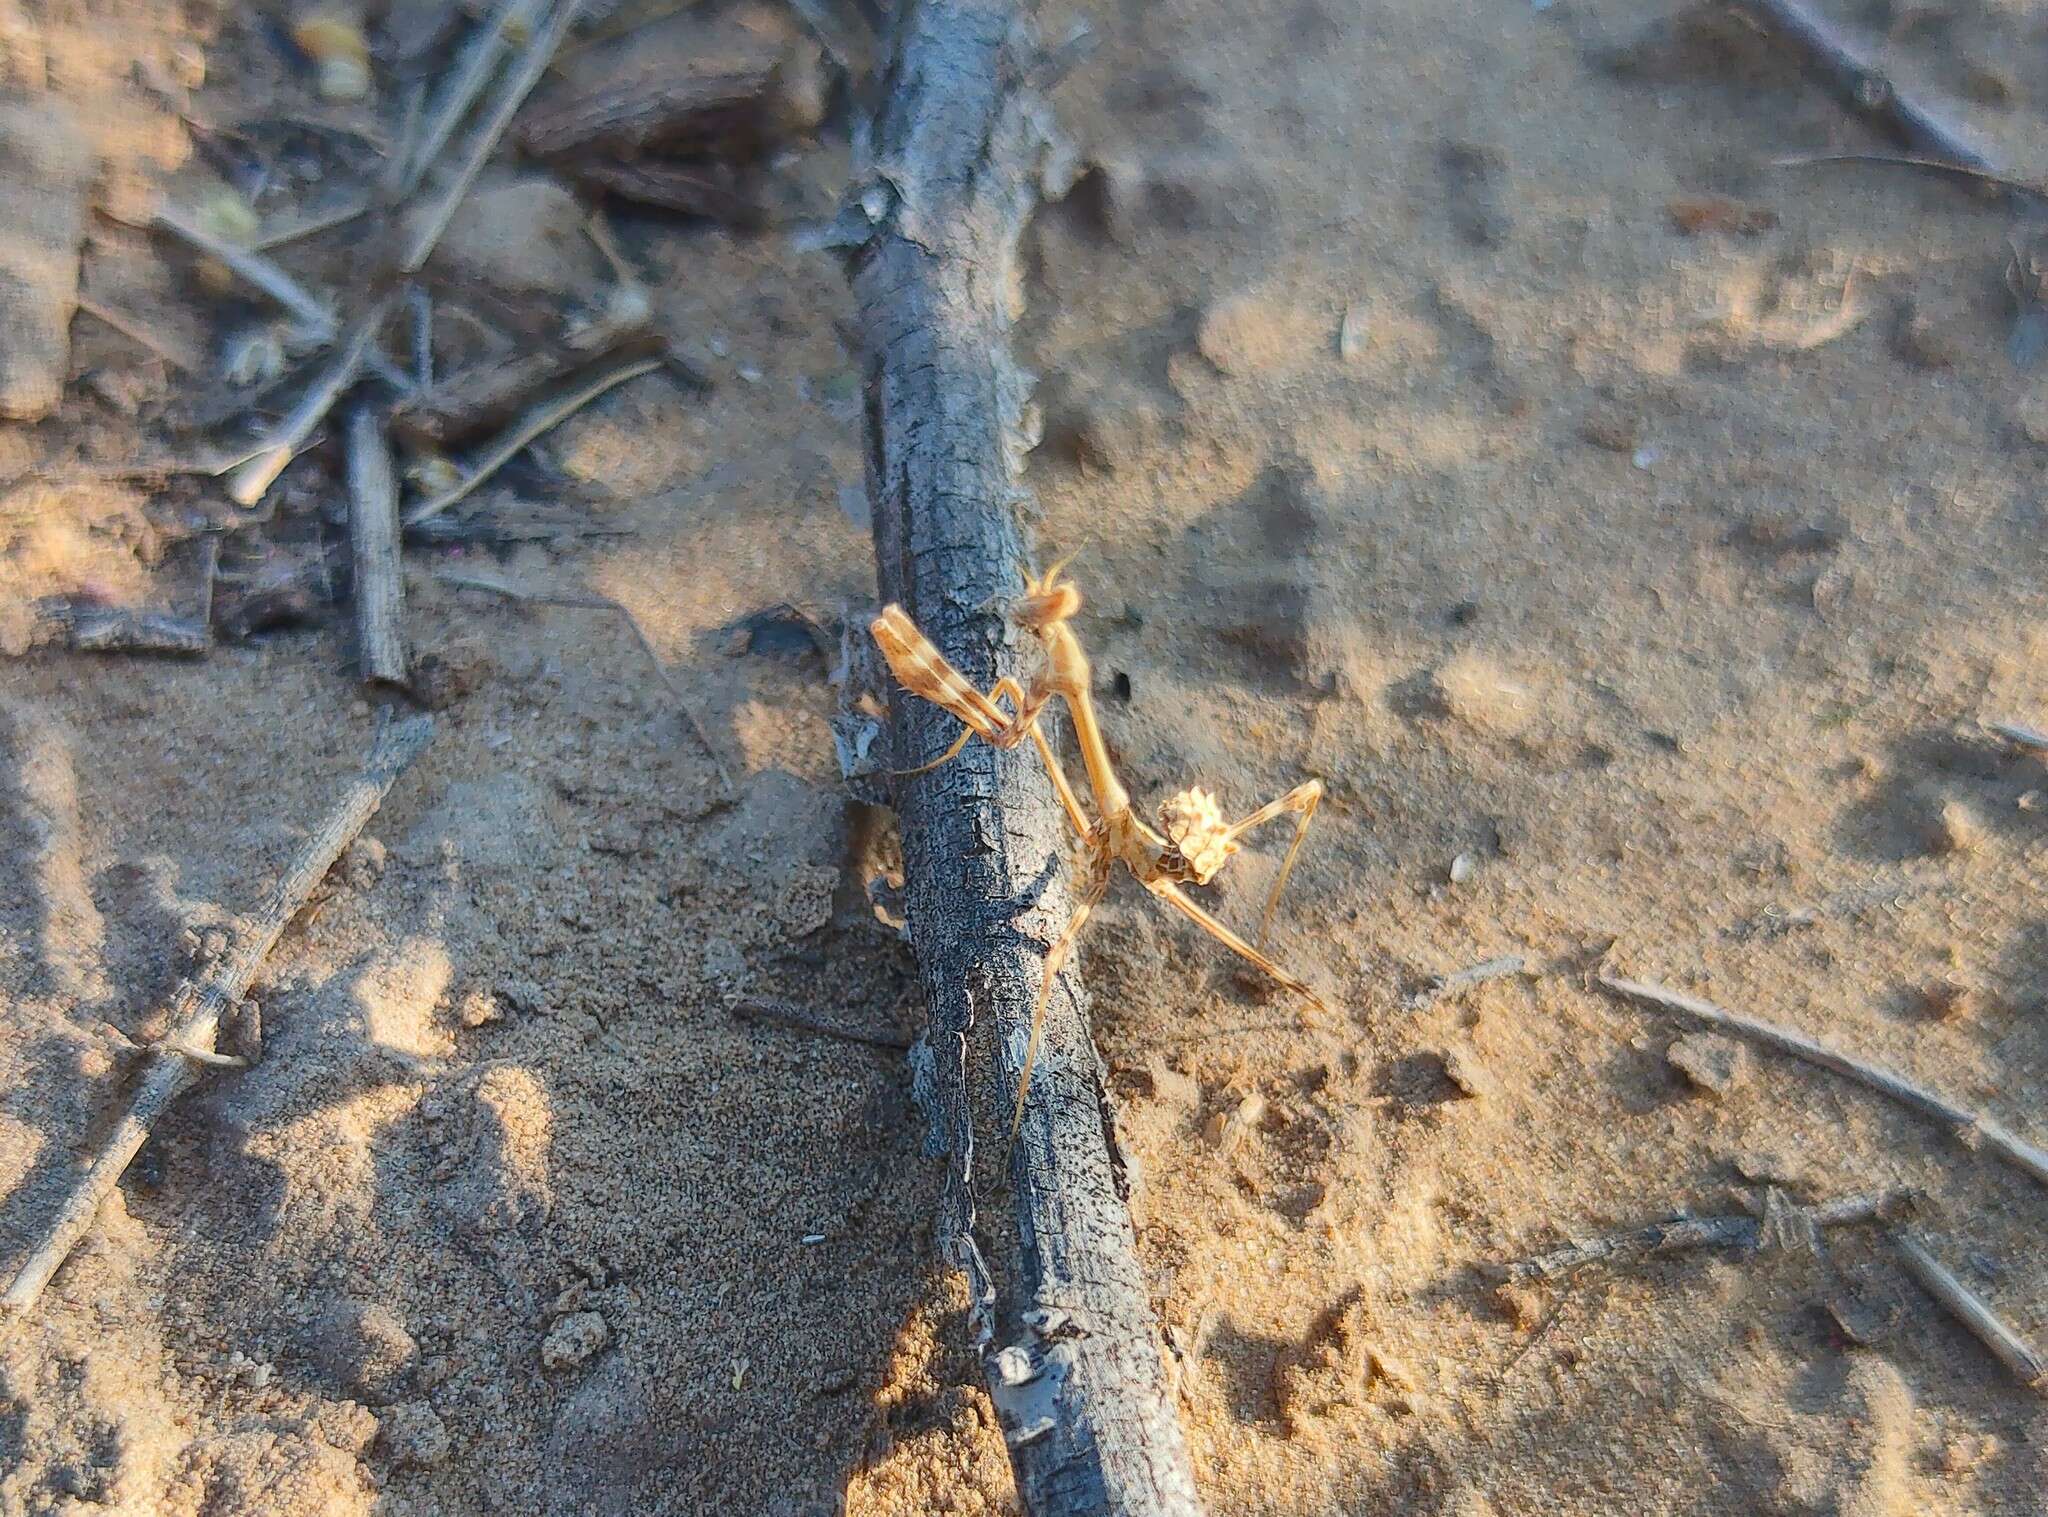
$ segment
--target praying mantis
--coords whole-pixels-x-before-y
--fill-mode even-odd
[[[1235,822],[1226,822],[1216,796],[1197,786],[1178,791],[1160,804],[1157,829],[1140,819],[1115,771],[1093,706],[1090,663],[1070,624],[1082,605],[1079,589],[1061,577],[1064,561],[1040,576],[1024,570],[1024,592],[1008,609],[1014,623],[1037,639],[1046,657],[1027,689],[1006,675],[984,694],[955,669],[898,604],[884,607],[869,629],[896,678],[905,688],[947,711],[964,725],[959,736],[939,759],[901,774],[921,774],[952,760],[975,735],[1005,751],[1032,739],[1079,841],[1082,854],[1077,909],[1047,954],[1018,1081],[1009,1135],[1015,1144],[1053,984],[1086,923],[1107,892],[1118,860],[1150,892],[1247,960],[1324,1011],[1329,1008],[1316,991],[1208,912],[1181,888],[1184,883],[1207,884],[1237,851],[1244,834],[1284,814],[1297,816],[1294,834],[1266,899],[1257,939],[1262,946],[1323,791],[1313,778]],[[1039,714],[1055,696],[1068,705],[1097,814],[1092,822],[1037,722]],[[1007,696],[1013,709],[1008,715],[996,703]]]

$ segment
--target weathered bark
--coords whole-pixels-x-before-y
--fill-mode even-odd
[[[915,1061],[918,1091],[948,1169],[936,1234],[940,1253],[970,1281],[978,1346],[1026,1510],[1034,1514],[1189,1514],[1199,1509],[1137,1254],[1083,989],[1071,966],[1056,986],[1010,1172],[1021,1258],[1000,1295],[973,1233],[975,1129],[999,1135],[1017,1079],[1045,954],[1073,908],[1062,866],[1072,846],[1052,790],[1029,746],[1007,754],[974,742],[953,763],[897,785],[907,870],[907,917],[931,1020]],[[868,481],[881,586],[977,685],[1029,670],[1003,611],[1029,547],[1019,517],[1028,379],[1009,358],[1008,337],[1018,283],[1017,242],[1054,155],[1032,77],[1043,61],[1030,25],[1000,0],[924,0],[906,7],[874,136],[874,172],[839,228],[859,306],[867,420]],[[923,761],[942,751],[958,724],[933,706],[898,693],[893,712],[898,760]]]

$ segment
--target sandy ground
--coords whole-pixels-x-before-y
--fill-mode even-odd
[[[1746,1055],[1719,1096],[1694,1090],[1666,1058],[1685,1026],[1589,990],[1595,967],[1657,979],[1827,1036],[2038,1138],[2044,1084],[2043,763],[1985,735],[1983,720],[2044,721],[2041,531],[2048,388],[2007,358],[2009,209],[1910,171],[1765,162],[1877,144],[1752,40],[1615,0],[1170,3],[1081,9],[1104,43],[1059,92],[1062,122],[1098,170],[1033,232],[1024,346],[1045,385],[1041,542],[1073,549],[1117,756],[1143,803],[1196,779],[1249,806],[1313,773],[1329,788],[1275,940],[1342,1010],[1305,1019],[1129,893],[1111,897],[1084,952],[1133,1164],[1141,1238],[1205,1495],[1215,1513],[2026,1513],[2048,1483],[2043,1406],[1916,1292],[1877,1233],[1849,1228],[1812,1251],[1664,1258],[1497,1297],[1478,1266],[1674,1212],[1920,1186],[1929,1245],[2020,1329],[2048,1340],[2041,1190],[1880,1098],[1768,1055]],[[735,994],[781,995],[873,1032],[914,1031],[906,953],[860,901],[861,829],[837,787],[825,661],[768,608],[855,615],[873,595],[867,543],[840,503],[860,471],[840,275],[787,241],[620,218],[625,251],[716,393],[639,380],[560,432],[506,493],[614,534],[408,557],[409,633],[438,670],[442,729],[260,983],[265,1059],[186,1101],[34,1313],[0,1340],[0,1513],[1003,1512],[1009,1480],[951,1291],[923,1262],[934,1187],[899,1056],[730,1019]],[[111,1112],[197,935],[252,905],[369,741],[338,607],[183,665],[36,652],[0,665],[0,1262],[10,1272]],[[0,597],[76,592],[189,610],[200,585],[200,486],[111,481],[95,464],[165,451],[185,380],[82,315],[58,412],[0,430]],[[152,184],[208,182],[183,122],[320,115],[269,18],[112,0],[5,8],[10,87],[78,106],[96,210],[134,219]],[[2016,2],[1850,7],[1828,9],[2022,173],[2040,166],[2048,19]],[[197,346],[234,326],[186,265],[97,213],[85,229],[86,289]],[[626,628],[591,610],[511,604],[434,578],[451,567],[544,591],[608,593],[638,616],[737,781],[733,798]],[[1413,1006],[1430,976],[1512,953],[1527,971]],[[522,225],[497,273],[601,264],[572,238],[542,258]],[[286,516],[332,508],[331,459],[288,475]],[[1250,920],[1273,844],[1215,892],[1226,916]],[[829,140],[790,171],[825,204],[846,160]]]

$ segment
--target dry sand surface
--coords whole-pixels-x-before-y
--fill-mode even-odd
[[[1703,1092],[1667,1056],[1688,1026],[1590,989],[1596,968],[1662,981],[1824,1035],[2039,1139],[2048,1072],[2048,927],[2040,900],[2048,767],[1981,724],[2048,721],[2042,552],[2048,377],[2008,358],[2010,207],[1915,171],[1767,162],[1881,144],[1749,33],[1618,0],[1170,1],[1056,9],[1102,36],[1055,102],[1092,173],[1032,231],[1022,346],[1043,384],[1040,542],[1076,560],[1114,749],[1143,805],[1196,780],[1247,806],[1316,774],[1328,789],[1274,940],[1339,1010],[1305,1016],[1125,886],[1083,949],[1137,1195],[1138,1233],[1206,1500],[1216,1514],[2024,1513],[2048,1487],[2045,1407],[1916,1291],[1878,1230],[1846,1227],[1811,1249],[1657,1258],[1497,1296],[1479,1267],[1671,1213],[1919,1186],[1929,1245],[2020,1330],[2048,1341],[2048,1194],[1881,1097],[1760,1052]],[[618,215],[613,224],[665,327],[717,384],[705,398],[654,375],[612,393],[494,486],[493,505],[603,532],[407,555],[408,631],[429,669],[441,729],[259,981],[264,1058],[185,1100],[34,1312],[0,1332],[0,1514],[1001,1513],[1013,1496],[953,1287],[926,1263],[935,1185],[899,1054],[731,1019],[735,996],[780,996],[872,1033],[914,1032],[907,953],[858,889],[874,819],[849,813],[832,752],[827,664],[781,602],[833,623],[872,601],[870,548],[841,500],[861,469],[840,271],[789,238]],[[112,1113],[192,949],[253,905],[368,745],[345,608],[315,596],[306,614],[182,664],[37,651],[0,663],[0,1270],[11,1272]],[[61,314],[78,238],[86,293],[203,360],[193,380],[81,313],[52,413],[0,426],[0,641],[30,642],[28,601],[57,592],[190,611],[219,487],[190,477],[119,479],[102,466],[191,447],[223,337],[260,313],[133,228],[158,183],[196,197],[241,153],[281,167],[264,207],[284,211],[363,129],[388,133],[402,90],[380,61],[364,105],[321,105],[270,11],[137,0],[0,3],[0,200],[8,309]],[[2019,0],[1829,1],[1826,10],[2023,174],[2048,168],[2048,16]],[[558,188],[494,168],[444,251],[444,302],[566,310],[606,277]],[[265,562],[335,536],[337,463],[326,449],[287,474],[276,521],[224,549],[222,596],[247,607]],[[730,799],[672,695],[617,618],[449,586],[449,569],[562,595],[609,594],[637,616],[736,782]],[[802,208],[830,205],[848,156],[833,128],[784,168]],[[34,323],[6,332],[0,405],[39,410]],[[1255,917],[1275,838],[1214,893],[1232,921]],[[1416,1000],[1431,977],[1507,954],[1526,972]],[[279,254],[340,288],[352,233]]]

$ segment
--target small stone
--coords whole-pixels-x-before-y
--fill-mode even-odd
[[[1467,1098],[1480,1099],[1492,1095],[1497,1087],[1496,1082],[1473,1048],[1460,1043],[1444,1051],[1439,1055],[1446,1078]]]
[[[1979,998],[1974,988],[1952,979],[1942,979],[1922,987],[1920,994],[1923,1013],[1933,1019],[1945,1021],[1969,1017],[1977,1011]]]
[[[456,1003],[457,1021],[466,1029],[473,1030],[502,1020],[504,1012],[497,997],[486,987],[472,984],[462,992]]]
[[[1455,656],[1435,672],[1433,679],[1436,693],[1446,713],[1476,731],[1503,739],[1518,737],[1531,729],[1540,713],[1537,691],[1513,679],[1491,660],[1473,651]]]
[[[1202,316],[1197,335],[1197,348],[1220,373],[1235,377],[1278,373],[1303,366],[1327,340],[1327,326],[1319,323],[1314,313],[1260,290],[1237,293],[1213,303]]]
[[[561,1318],[544,1338],[540,1351],[542,1366],[548,1370],[564,1370],[578,1368],[602,1349],[609,1340],[609,1329],[602,1315],[594,1311],[583,1311]]]
[[[1367,320],[1364,309],[1355,303],[1346,306],[1340,322],[1337,341],[1337,351],[1341,362],[1352,363],[1357,361],[1365,354],[1368,338]]]
[[[1495,1288],[1494,1295],[1496,1303],[1517,1331],[1526,1333],[1533,1331],[1540,1325],[1543,1315],[1543,1298],[1540,1292],[1527,1284],[1505,1282]]]
[[[560,297],[590,288],[596,279],[595,252],[582,233],[584,214],[572,195],[549,177],[527,174],[485,181],[465,199],[438,246],[437,264],[455,277],[470,279],[513,293],[551,294]]]
[[[1736,1040],[1717,1033],[1699,1033],[1686,1035],[1672,1043],[1667,1051],[1667,1061],[1694,1089],[1718,1097],[1737,1086],[1747,1074],[1747,1049]]]
[[[387,864],[388,852],[386,845],[378,838],[367,834],[358,837],[349,847],[343,856],[342,867],[343,876],[352,889],[367,890],[374,886],[381,877]]]
[[[1449,882],[1455,885],[1461,885],[1470,881],[1476,873],[1478,863],[1470,852],[1461,852],[1453,859],[1448,871]]]
[[[454,639],[424,654],[415,661],[413,686],[422,703],[435,712],[447,710],[463,701],[485,683],[497,669],[489,649],[480,640],[464,637]]]
[[[383,1449],[395,1468],[429,1469],[444,1464],[451,1451],[451,1439],[443,1421],[431,1406],[422,1401],[395,1405],[380,1420],[379,1436]]]
[[[327,1382],[343,1394],[374,1406],[391,1402],[418,1359],[418,1347],[396,1311],[381,1302],[340,1301],[327,1309],[313,1326],[310,1345],[313,1364]]]
[[[2013,423],[2026,440],[2038,446],[2048,447],[2048,386],[2037,382],[2013,402],[2012,411]]]
[[[1580,433],[1581,438],[1596,447],[1621,455],[1631,455],[1636,451],[1641,433],[1640,419],[1631,411],[1612,402],[1595,405],[1581,422]]]
[[[1168,1066],[1161,1055],[1155,1052],[1148,1056],[1145,1073],[1150,1082],[1151,1096],[1163,1104],[1185,1111],[1192,1111],[1200,1102],[1199,1086],[1193,1078]]]
[[[1962,356],[1962,346],[1951,326],[1909,307],[1894,328],[1891,347],[1896,356],[1914,367],[1926,370],[1944,370],[1954,367]]]
[[[1961,855],[1972,851],[1982,843],[1985,831],[1982,819],[1972,805],[1960,799],[1951,798],[1941,803],[1927,822],[1924,840],[1927,853],[1937,856]]]
[[[1267,1104],[1262,1092],[1254,1090],[1242,1098],[1234,1110],[1228,1114],[1220,1112],[1213,1114],[1204,1125],[1203,1134],[1206,1141],[1221,1154],[1233,1153],[1242,1143],[1249,1132],[1258,1126],[1266,1114]]]

